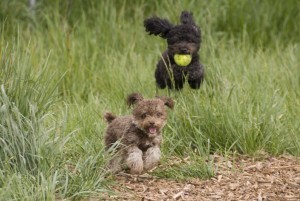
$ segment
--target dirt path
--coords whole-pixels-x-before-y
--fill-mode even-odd
[[[277,200],[281,200],[300,201],[300,159],[285,155],[284,156],[276,157],[265,156],[257,159],[246,157],[235,157],[234,161],[218,156],[214,156],[214,160],[216,169],[216,176],[208,180],[193,179],[186,181],[178,181],[155,178],[151,176],[143,175],[137,179],[127,175],[123,175],[117,176],[117,181],[121,184],[113,187],[111,189],[120,193],[116,196],[111,196],[106,200],[193,200],[197,201],[216,200],[259,200],[268,200],[272,201]]]

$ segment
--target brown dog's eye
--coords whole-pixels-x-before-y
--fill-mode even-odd
[[[147,115],[146,113],[143,113],[141,116],[142,119],[145,119]]]
[[[162,113],[157,113],[157,117],[161,117],[162,115]]]

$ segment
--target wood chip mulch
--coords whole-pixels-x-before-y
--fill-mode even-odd
[[[284,155],[278,157],[266,156],[258,158],[253,158],[242,156],[225,158],[214,154],[213,159],[215,166],[215,177],[208,180],[194,179],[188,179],[185,181],[180,181],[157,178],[150,175],[142,175],[137,178],[126,174],[117,175],[116,178],[117,185],[112,186],[111,189],[117,193],[116,195],[107,195],[105,200],[186,200],[204,201],[217,200],[255,200],[260,201],[265,200],[275,201],[279,200],[296,201],[300,201],[300,158]]]

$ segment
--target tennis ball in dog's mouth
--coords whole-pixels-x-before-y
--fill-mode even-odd
[[[189,65],[192,59],[191,55],[187,54],[175,54],[174,57],[175,63],[180,66],[185,66]]]

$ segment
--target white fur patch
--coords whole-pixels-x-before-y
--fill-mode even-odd
[[[160,148],[157,146],[153,146],[155,147],[151,147],[145,152],[143,157],[144,161],[144,168],[145,170],[149,170],[153,168],[158,165],[159,159],[160,161],[161,153]]]
[[[126,160],[126,163],[129,168],[130,168],[131,174],[141,174],[143,170],[143,164],[142,155],[143,155],[141,150],[137,147],[133,146],[133,147],[128,148],[128,156]]]

